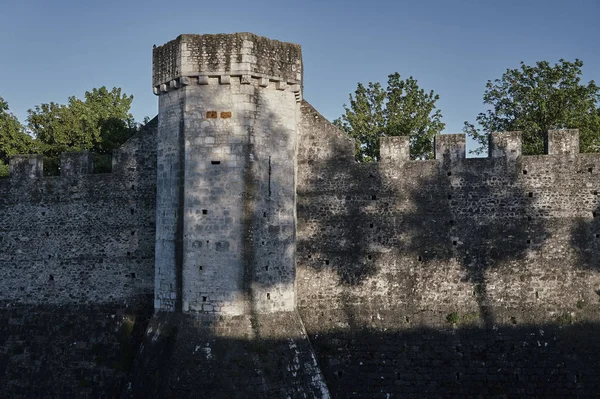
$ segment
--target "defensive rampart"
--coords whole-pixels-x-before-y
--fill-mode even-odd
[[[229,35],[183,35],[153,51],[153,89],[159,97],[159,116],[113,155],[113,173],[93,174],[91,154],[62,154],[60,177],[43,177],[43,159],[37,156],[15,157],[10,164],[11,177],[0,181],[0,397],[354,397],[358,398],[441,397],[596,397],[600,384],[600,155],[579,153],[578,130],[549,131],[543,156],[522,156],[520,132],[491,133],[488,158],[465,158],[465,136],[453,134],[436,136],[434,160],[410,161],[408,137],[382,137],[380,163],[356,164],[353,154],[354,143],[302,99],[302,60],[299,46],[242,33]]]

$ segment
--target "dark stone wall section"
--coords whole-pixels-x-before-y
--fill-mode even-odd
[[[12,163],[11,178],[0,180],[0,398],[102,398],[117,397],[125,387],[133,359],[153,310],[154,255],[156,179],[156,118],[114,153],[113,173],[89,174],[91,168],[84,166],[92,158],[85,154],[69,154],[62,158],[69,166],[60,177],[41,177],[42,160],[35,157],[24,157]]]

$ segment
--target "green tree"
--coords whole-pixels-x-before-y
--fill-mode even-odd
[[[528,66],[521,62],[520,68],[507,70],[500,79],[487,82],[483,102],[491,108],[480,114],[475,118],[480,127],[465,121],[463,131],[474,139],[480,146],[471,152],[480,153],[487,149],[489,132],[500,131],[522,131],[523,147],[523,154],[541,154],[544,150],[543,138],[546,130],[568,128],[580,129],[580,148],[582,152],[600,152],[600,89],[592,80],[585,85],[581,81],[583,62],[577,59],[573,63],[562,59],[553,66],[546,61],[537,62],[534,66]]]
[[[104,86],[85,93],[85,101],[70,96],[67,106],[53,103],[37,105],[34,109],[28,111],[28,127],[42,146],[44,153],[50,156],[55,156],[64,151],[80,151],[87,150],[102,154],[109,153],[125,142],[136,130],[136,125],[132,115],[129,111],[133,97],[122,94],[120,88],[114,88],[109,92]]]
[[[35,151],[35,147],[33,139],[25,131],[24,126],[20,123],[15,115],[9,112],[8,103],[0,96],[0,176],[7,176],[9,159],[10,155],[25,154]]]
[[[416,80],[411,77],[402,81],[400,74],[396,72],[388,76],[387,88],[383,89],[379,83],[369,82],[367,86],[359,82],[354,95],[350,94],[350,108],[344,105],[345,113],[339,118],[334,120],[334,124],[355,139],[356,147],[355,153],[357,161],[362,162],[378,161],[379,157],[379,138],[383,136],[410,136],[410,151],[412,159],[428,159],[433,157],[433,137],[446,127],[441,121],[442,116],[440,110],[436,109],[435,103],[440,98],[433,91],[427,92],[419,87]]]

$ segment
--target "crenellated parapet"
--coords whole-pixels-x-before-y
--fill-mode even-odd
[[[258,88],[266,88],[294,93],[298,102],[302,99],[302,66],[301,49],[299,45],[272,40],[249,33],[197,35],[186,34],[153,50],[153,92],[158,95],[190,85],[251,85]]]
[[[504,159],[510,163],[515,163],[522,155],[522,133],[518,131],[492,132],[489,136],[488,159]],[[566,129],[562,130],[549,130],[544,137],[545,155],[562,157],[573,160],[579,156],[579,131],[575,129]],[[434,138],[435,160],[443,162],[456,163],[466,158],[466,136],[462,134],[440,134]],[[400,164],[409,160],[409,136],[397,136],[395,137],[381,137],[380,142],[380,161],[387,164],[392,163]]]

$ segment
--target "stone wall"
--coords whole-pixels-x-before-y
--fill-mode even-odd
[[[503,358],[505,367],[519,369],[528,354],[508,356],[489,349],[504,339],[517,346],[532,344],[526,334],[538,329],[554,331],[538,344],[536,359],[552,359],[559,347],[569,345],[570,336],[586,337],[598,328],[600,225],[598,221],[600,155],[578,154],[577,131],[550,132],[550,155],[521,157],[518,133],[492,135],[491,158],[464,159],[464,135],[438,135],[435,161],[409,161],[406,139],[382,140],[382,163],[355,164],[352,155],[353,144],[305,102],[303,106],[298,162],[298,260],[297,279],[299,311],[316,346],[328,383],[333,382],[332,396],[380,397],[385,392],[398,395],[408,385],[433,387],[430,394],[443,392],[443,376],[415,371],[438,366],[445,347],[454,357],[453,333],[463,353],[472,353],[480,342],[490,362],[461,364],[467,371],[450,362],[443,373],[476,374],[472,379],[501,379],[504,386],[515,378],[499,377],[493,370]],[[587,353],[573,349],[566,374],[584,373],[586,381],[570,386],[581,394],[589,394],[599,376],[581,368]],[[553,368],[541,368],[538,373],[552,381]],[[419,330],[433,336],[431,346],[419,338]],[[571,326],[564,332],[558,326],[590,322],[589,328]],[[421,353],[407,363],[406,356],[412,346]],[[393,378],[393,364],[398,364],[402,378]],[[453,392],[461,395],[460,383],[452,379]],[[596,340],[585,343],[597,349]],[[343,374],[343,384],[333,383]],[[480,361],[465,354],[465,359]]]
[[[92,157],[87,153],[62,155],[61,176],[43,178],[43,159],[39,156],[16,157],[11,160],[10,178],[0,180],[0,355],[0,384],[2,397],[90,397],[113,396],[123,388],[134,355],[152,311],[152,291],[154,275],[155,200],[156,184],[155,119],[113,155],[113,174],[90,174]]]

